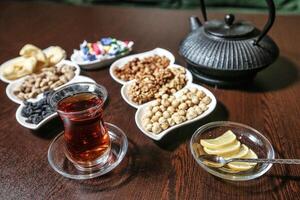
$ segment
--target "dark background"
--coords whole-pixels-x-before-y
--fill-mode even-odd
[[[82,5],[106,4],[111,5],[133,6],[154,7],[168,8],[183,9],[188,9],[195,8],[199,6],[199,0],[34,0],[37,1],[62,3]],[[252,12],[263,11],[266,9],[266,2],[263,0],[206,0],[206,4],[209,8],[218,9],[222,9],[226,8],[231,10],[248,11]],[[300,13],[300,0],[274,0],[278,11],[282,13],[296,13],[296,14]],[[23,2],[29,2],[24,0],[23,0]]]

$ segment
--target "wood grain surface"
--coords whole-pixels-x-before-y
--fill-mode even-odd
[[[53,120],[39,130],[34,132],[22,127],[15,119],[16,104],[10,101],[5,94],[6,83],[0,83],[0,162],[1,169],[0,178],[0,199],[196,199],[300,199],[300,166],[274,165],[267,174],[256,180],[244,182],[228,182],[212,176],[199,167],[192,157],[189,148],[189,140],[194,131],[200,126],[208,122],[220,120],[229,120],[247,124],[262,132],[269,139],[275,148],[277,157],[286,158],[300,158],[300,86],[299,82],[300,56],[300,16],[278,16],[270,34],[280,47],[281,55],[276,63],[259,74],[252,85],[246,88],[234,89],[222,89],[206,86],[214,93],[218,100],[217,109],[208,117],[195,123],[176,130],[159,142],[153,141],[140,132],[134,122],[135,109],[126,104],[120,96],[120,85],[109,76],[108,68],[97,71],[86,71],[82,73],[93,78],[109,90],[109,102],[105,109],[105,120],[115,124],[125,131],[129,140],[129,150],[123,162],[113,171],[105,176],[85,181],[76,181],[65,178],[55,172],[47,162],[47,150],[51,140],[63,129],[59,119]],[[172,10],[100,6],[84,7],[38,3],[0,2],[0,63],[16,56],[20,48],[27,43],[32,43],[42,48],[58,44],[67,50],[68,56],[84,39],[94,41],[104,36],[112,36],[123,40],[127,39],[135,41],[134,52],[141,52],[158,47],[169,49],[176,57],[176,63],[185,64],[178,54],[179,43],[188,32],[188,16],[201,14],[198,10]],[[257,27],[262,27],[266,20],[266,15],[257,14],[253,15],[238,15],[237,18],[251,20]],[[208,13],[209,18],[223,18],[224,13]]]

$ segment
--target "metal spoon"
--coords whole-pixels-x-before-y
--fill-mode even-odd
[[[204,155],[200,155],[199,158],[203,163],[209,166],[218,168],[222,167],[227,164],[231,162],[239,162],[258,163],[265,163],[284,164],[300,164],[300,159],[252,159],[238,158],[234,158],[226,159],[223,157],[215,155],[211,155],[205,154]]]

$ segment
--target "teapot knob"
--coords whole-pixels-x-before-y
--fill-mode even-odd
[[[224,19],[227,26],[231,26],[233,23],[235,19],[235,16],[232,14],[226,14]]]

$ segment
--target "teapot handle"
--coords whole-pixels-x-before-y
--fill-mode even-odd
[[[268,20],[259,36],[257,38],[254,42],[254,45],[258,45],[261,40],[268,32],[271,28],[275,20],[276,15],[276,11],[275,7],[274,2],[273,0],[266,0],[268,6],[269,14]]]
[[[271,28],[275,20],[276,15],[276,11],[274,1],[272,0],[266,0],[266,2],[268,6],[269,15],[268,20],[259,36],[257,38],[254,42],[254,45],[258,45],[261,40],[268,32]],[[206,7],[205,6],[204,0],[200,0],[200,5],[202,13],[202,15],[204,19],[204,21],[207,21]]]
[[[205,23],[207,20],[206,7],[204,1],[205,0],[200,0],[200,4],[202,15],[204,19]]]

